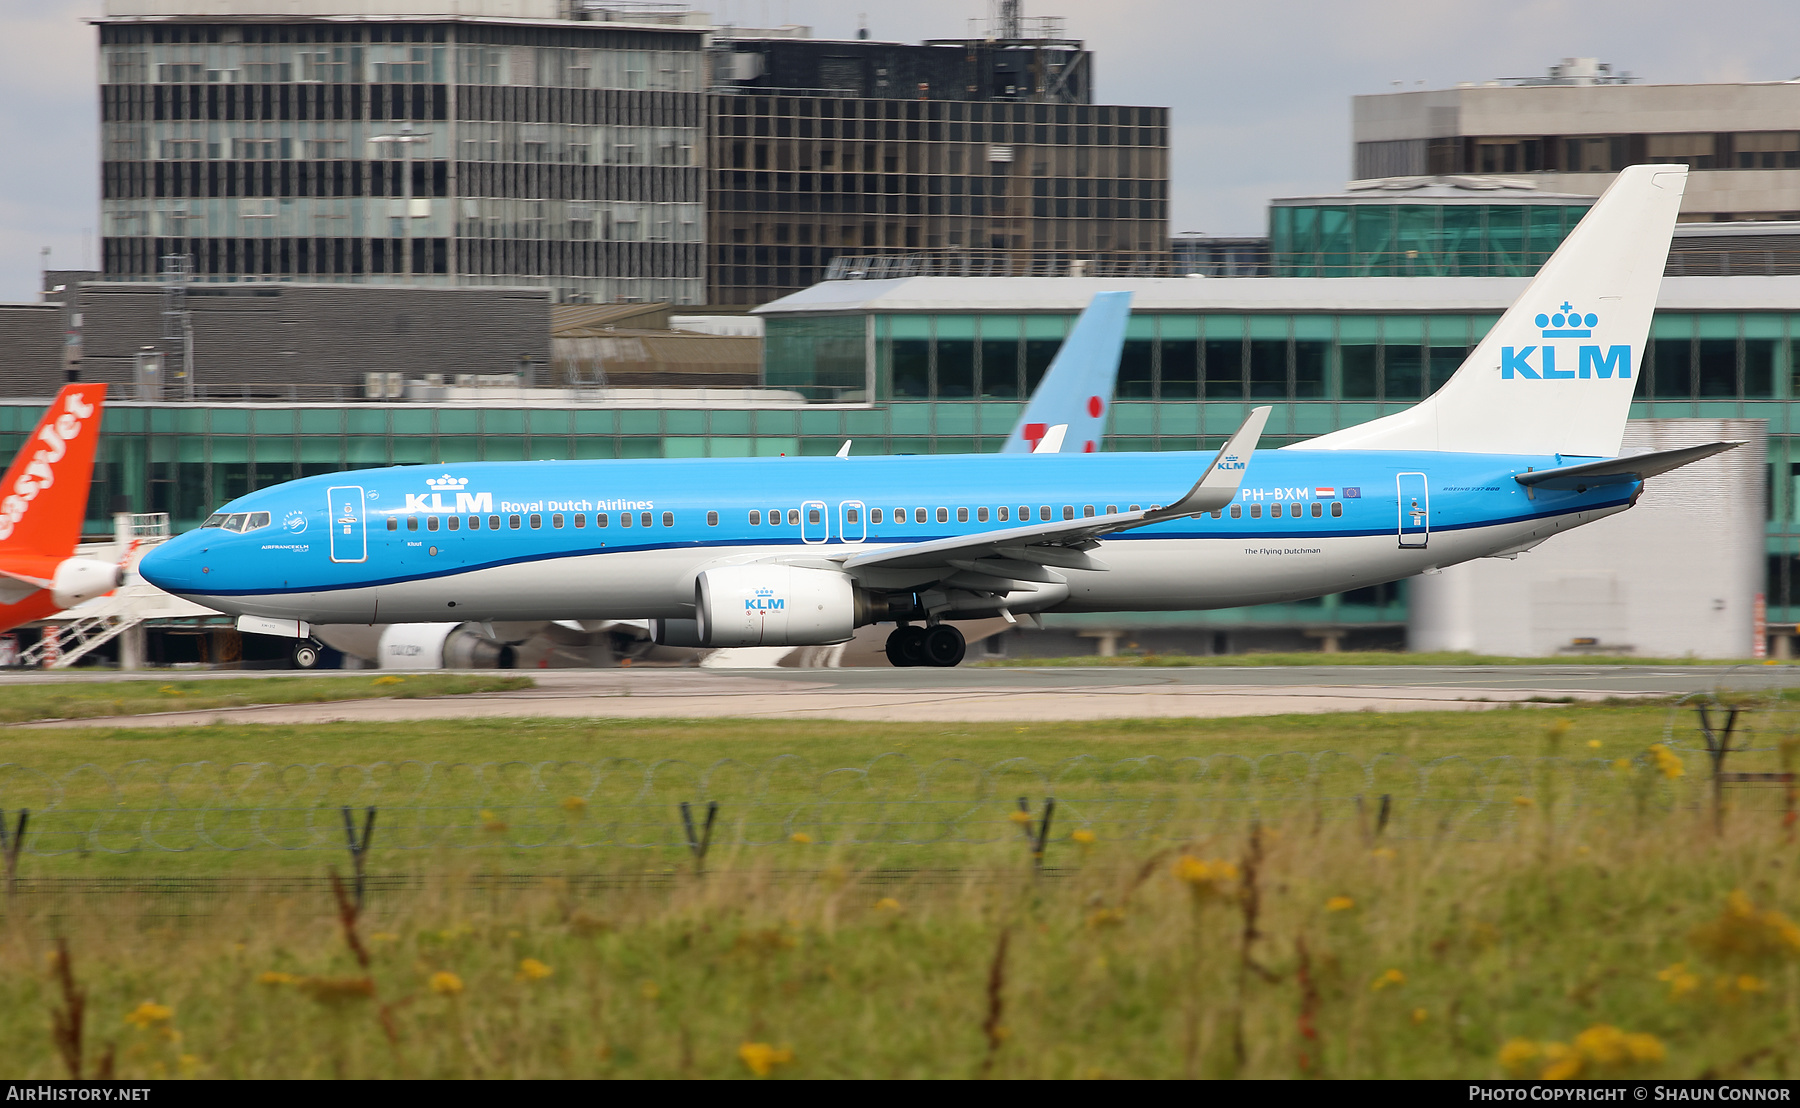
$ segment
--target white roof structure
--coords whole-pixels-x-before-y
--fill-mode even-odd
[[[1502,312],[1527,289],[1530,278],[1457,277],[1241,278],[913,277],[825,282],[753,310],[763,316],[859,313],[923,313],[1080,312],[1098,291],[1131,291],[1133,312],[1310,312],[1333,313]],[[1663,278],[1657,308],[1666,311],[1800,311],[1800,276],[1691,276]]]

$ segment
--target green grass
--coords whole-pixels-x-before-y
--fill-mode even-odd
[[[1750,659],[1655,658],[1603,655],[1575,655],[1552,657],[1518,657],[1483,655],[1466,652],[1418,652],[1352,651],[1332,653],[1313,651],[1284,653],[1253,653],[1211,656],[1136,654],[1102,657],[1094,655],[1054,658],[1023,658],[972,663],[983,667],[1185,667],[1202,666],[1237,667],[1284,666],[1532,666],[1555,665],[1712,666],[1776,664]]]
[[[291,677],[154,681],[136,680],[105,682],[0,682],[0,724],[52,719],[74,719],[260,705],[312,703],[388,697],[401,698],[432,697],[531,688],[536,683],[528,676],[386,675],[370,677]]]
[[[683,849],[508,847],[506,829],[475,850],[394,851],[404,815],[385,807],[368,865],[372,875],[415,874],[410,890],[376,884],[356,931],[367,965],[348,946],[327,891],[290,878],[349,869],[342,849],[25,854],[0,937],[0,1078],[65,1076],[49,1015],[66,1004],[46,954],[65,936],[76,986],[85,990],[84,1073],[150,1077],[733,1077],[774,1051],[773,1077],[1498,1077],[1509,1042],[1514,1072],[1535,1077],[1562,1059],[1585,1076],[1778,1078],[1800,1064],[1800,873],[1775,789],[1735,793],[1716,830],[1700,757],[1683,749],[1684,775],[1669,778],[1640,756],[1670,725],[1672,706],[1630,703],[1452,712],[1015,725],[869,724],[820,721],[515,720],[127,730],[0,731],[0,761],[40,768],[74,800],[106,793],[82,763],[107,767],[129,800],[203,804],[231,765],[374,767],[370,773],[319,777],[318,811],[411,783],[404,762],[506,763],[500,792],[454,777],[441,798],[504,825],[525,811],[494,799],[565,796],[581,763],[631,772],[595,787],[586,810],[547,809],[573,825],[602,819],[609,804],[648,805],[667,822],[709,766],[727,826],[748,794],[771,797],[813,841],[717,847],[702,879]],[[948,847],[835,844],[804,817],[806,799],[894,786],[892,751],[919,765],[990,767],[993,787],[964,797],[999,831],[988,844]],[[1013,759],[1063,767],[1085,755],[1091,768],[1061,779],[1045,877],[1034,878],[1022,832],[1006,819],[1016,793],[1039,794]],[[235,892],[208,894],[202,882],[107,893],[73,882],[46,893],[41,877],[236,877]],[[1168,816],[1160,835],[1140,839],[1082,806],[1108,794]],[[1220,761],[1202,773],[1183,758],[1337,751],[1361,765]],[[29,774],[0,771],[0,806],[13,812],[33,786]],[[1409,769],[1453,755],[1428,795],[1408,794]],[[1235,867],[1195,886],[1176,876],[1182,856]],[[1781,738],[1782,714],[1751,712],[1757,747]],[[1523,759],[1496,779],[1471,776],[1470,763],[1507,754]],[[1630,1032],[1640,1057],[1616,1056],[1599,1026]],[[1485,788],[1488,816],[1442,818]],[[645,792],[640,770],[659,761],[666,778]],[[1766,748],[1732,768],[1776,769]],[[1377,815],[1381,794],[1397,798],[1385,827]],[[867,767],[870,777],[823,773],[833,767]],[[1741,889],[1750,914],[1726,907]],[[1693,733],[1682,708],[1675,738]]]

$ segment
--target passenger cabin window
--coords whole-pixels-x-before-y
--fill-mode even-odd
[[[854,507],[848,507],[845,514],[846,522],[850,524],[857,524],[860,520],[860,514],[858,509]]]
[[[1132,512],[1136,512],[1140,510],[1140,506],[1137,504],[1130,504],[1128,510]]]
[[[455,531],[460,529],[460,521],[461,517],[452,515],[446,519],[448,530]]]
[[[1075,518],[1074,506],[1070,505],[1063,505],[1063,520],[1071,520]]]
[[[501,523],[499,515],[490,515],[488,518],[488,528],[491,530],[499,530]]]
[[[1025,522],[1031,520],[1031,509],[1027,506],[1021,505],[1018,510],[1018,521]]]
[[[559,513],[552,514],[551,520],[553,529],[560,529],[564,527],[565,521],[563,514]]]
[[[768,521],[771,526],[777,526],[781,524],[782,520],[782,513],[780,509],[771,509],[768,513]]]
[[[1242,514],[1242,509],[1241,505],[1232,505],[1230,508],[1230,514],[1231,518],[1236,519],[1241,518]]]
[[[883,522],[884,518],[884,513],[882,509],[878,508],[874,508],[870,510],[870,521],[875,524],[879,524]]]
[[[427,517],[427,530],[431,532],[435,532],[439,530],[439,518],[435,516]]]
[[[1251,505],[1251,518],[1258,519],[1262,516],[1262,505]]]
[[[468,520],[468,529],[473,530],[479,530],[481,526],[481,517],[477,516],[470,516]]]
[[[398,521],[396,517],[388,516],[386,523],[386,529],[389,531],[396,531],[398,528]]]
[[[960,523],[965,523],[969,521],[969,510],[965,507],[959,507],[957,510],[957,521]]]
[[[815,508],[808,509],[808,523],[816,525],[821,522],[821,513],[819,509]]]
[[[542,518],[540,514],[534,513],[529,516],[529,525],[531,529],[541,529],[542,523]]]
[[[647,528],[652,526],[653,517],[653,513],[647,512],[643,512],[640,516],[640,525]],[[672,520],[672,516],[665,514],[665,526],[667,526],[669,521]]]
[[[1334,517],[1341,517],[1343,513],[1343,506],[1341,502],[1333,502],[1331,506],[1331,515]]]
[[[662,515],[662,525],[666,528],[673,527],[674,523],[674,517],[672,512],[664,512]]]
[[[608,514],[604,513],[596,513],[595,520],[595,526],[599,528],[605,528],[609,526],[610,518]]]
[[[521,525],[521,517],[515,514],[509,516],[508,525],[510,529],[520,529]]]
[[[948,522],[949,516],[946,508],[940,507],[936,509],[936,520],[939,524]]]
[[[1048,505],[1041,505],[1039,512],[1039,517],[1041,521],[1048,521],[1052,519],[1052,507]]]
[[[927,509],[921,507],[915,509],[914,518],[917,523],[923,524],[928,522],[928,516]]]
[[[799,518],[800,513],[798,509],[789,509],[787,513],[787,521],[789,525],[798,526],[800,521]]]
[[[1083,514],[1084,518],[1090,518],[1096,516],[1096,511],[1094,505],[1085,505],[1083,509]]]
[[[1210,514],[1211,518],[1216,519],[1222,518],[1222,510],[1213,510]]]
[[[989,509],[986,507],[981,507],[977,509],[977,521],[985,523],[989,521]]]
[[[1106,514],[1110,515],[1117,514],[1118,509],[1116,505],[1110,504],[1106,506]]]
[[[717,527],[719,520],[719,515],[717,511],[709,511],[707,514],[707,525]]]
[[[997,515],[998,521],[1003,522],[1009,521],[1009,508],[1006,506],[1000,506],[997,510]]]
[[[632,527],[633,518],[630,512],[620,512],[620,526],[627,528]]]
[[[419,528],[419,517],[410,515],[407,519],[407,530],[410,532],[416,532]]]
[[[760,526],[762,521],[762,515],[760,510],[751,509],[748,513],[748,521],[750,526]]]
[[[1323,513],[1323,506],[1316,502],[1311,505],[1311,515],[1315,518],[1321,517]]]
[[[905,524],[907,521],[907,510],[903,508],[893,509],[893,522],[896,524]]]
[[[573,515],[572,520],[573,526],[578,529],[585,529],[586,521],[586,514],[578,513]]]

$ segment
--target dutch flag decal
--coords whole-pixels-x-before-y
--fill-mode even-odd
[[[1315,498],[1320,499],[1334,499],[1337,495],[1337,491],[1335,487],[1317,487],[1314,491]]]

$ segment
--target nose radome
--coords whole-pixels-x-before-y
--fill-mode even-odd
[[[138,573],[147,583],[169,592],[178,592],[185,583],[185,574],[181,571],[185,561],[183,548],[193,546],[186,536],[181,536],[160,545],[148,552],[139,562]]]

